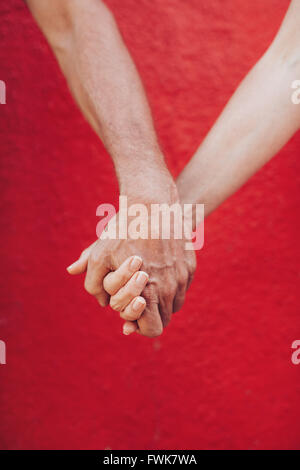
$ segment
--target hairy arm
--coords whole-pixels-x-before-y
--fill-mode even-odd
[[[103,142],[113,160],[118,178],[121,194],[128,196],[128,204],[142,203],[147,206],[153,203],[163,203],[172,204],[178,202],[178,190],[166,166],[155,132],[150,110],[142,84],[135,66],[122,39],[112,14],[101,0],[27,0],[27,4],[54,52],[71,90],[83,113]],[[143,269],[150,275],[149,282],[143,293],[147,302],[146,309],[139,321],[140,332],[146,336],[158,336],[169,321],[173,310],[179,309],[183,302],[185,292],[195,268],[195,260],[193,252],[184,252],[184,240],[100,240],[84,251],[80,259],[67,269],[72,274],[79,274],[86,270],[85,287],[88,292],[96,297],[101,305],[107,304],[108,297],[103,287],[103,279],[108,272],[117,268],[129,255],[140,255],[143,260]]]
[[[300,0],[294,0],[291,4],[283,23],[274,41],[268,50],[246,77],[236,91],[198,150],[177,180],[177,185],[182,203],[204,203],[206,215],[210,213],[232,194],[281,149],[299,128],[300,124],[300,105],[293,104],[291,98],[294,91],[291,87],[293,82],[300,79]]]
[[[146,171],[151,181],[159,178],[170,188],[175,187],[165,164],[157,139],[148,102],[136,68],[122,39],[112,14],[101,0],[27,0],[27,4],[55,54],[73,95],[87,119],[103,142],[113,160],[122,191],[132,190],[132,183],[141,184],[144,194],[147,181]],[[149,190],[149,198],[153,197],[154,192]]]

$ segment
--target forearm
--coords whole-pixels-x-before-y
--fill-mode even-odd
[[[172,179],[166,167],[157,139],[150,110],[142,84],[135,66],[123,42],[112,14],[100,0],[59,0],[27,0],[36,19],[47,38],[57,58],[71,90],[82,111],[103,142],[114,162],[122,193],[126,193],[131,189],[138,193],[144,193],[143,197],[151,199],[153,195],[154,184],[159,181],[163,182],[167,192],[169,185],[176,189]],[[58,17],[58,27],[48,19],[53,15]]]
[[[268,51],[248,75],[236,91],[219,118],[194,156],[177,180],[177,185],[182,202],[204,203],[206,216],[239,188],[243,183],[280,150],[299,128],[300,124],[300,105],[293,104],[291,100],[292,91],[291,86],[293,81],[300,78],[300,65],[298,47],[300,43],[299,28],[294,27],[295,18],[298,18],[297,25],[299,25],[299,0],[292,5],[296,11],[290,11],[275,41]]]

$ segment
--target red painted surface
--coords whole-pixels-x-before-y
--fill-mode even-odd
[[[300,366],[291,365],[291,343],[300,336],[299,285],[299,214],[300,134],[296,136],[280,154],[206,222],[206,247],[198,255],[198,270],[183,310],[159,339],[149,340],[136,336],[127,338],[120,334],[121,322],[110,309],[101,310],[93,299],[83,291],[83,279],[69,277],[64,268],[95,238],[96,208],[101,202],[117,202],[117,185],[109,158],[73,103],[53,56],[21,0],[0,3],[0,78],[7,83],[7,104],[0,107],[1,167],[1,266],[2,270],[0,336],[7,344],[7,365],[0,367],[0,448],[199,449],[263,449],[300,448]],[[168,164],[175,175],[183,168],[241,79],[268,46],[278,27],[288,4],[287,0],[208,0],[109,0],[145,83]]]

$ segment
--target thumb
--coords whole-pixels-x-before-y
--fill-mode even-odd
[[[81,274],[85,272],[87,268],[88,260],[90,254],[96,242],[95,242],[82,252],[78,260],[66,268],[69,274],[74,275],[76,275]]]

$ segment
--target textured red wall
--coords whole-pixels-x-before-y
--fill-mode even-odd
[[[300,448],[300,368],[291,364],[291,343],[300,337],[299,292],[299,214],[300,134],[296,136],[280,154],[206,222],[206,247],[198,255],[198,270],[184,308],[161,337],[154,340],[121,336],[121,323],[113,311],[100,309],[83,288],[83,279],[68,277],[65,268],[95,238],[96,208],[101,202],[117,202],[117,187],[112,165],[101,144],[85,122],[72,100],[51,52],[21,0],[0,3],[0,78],[7,83],[7,105],[0,105],[1,169],[1,302],[0,339],[7,342],[7,365],[0,365],[0,448],[199,449],[261,449]],[[264,51],[274,36],[288,4],[288,0],[108,0],[144,80],[168,163],[174,175],[178,174],[197,147],[241,79]]]

